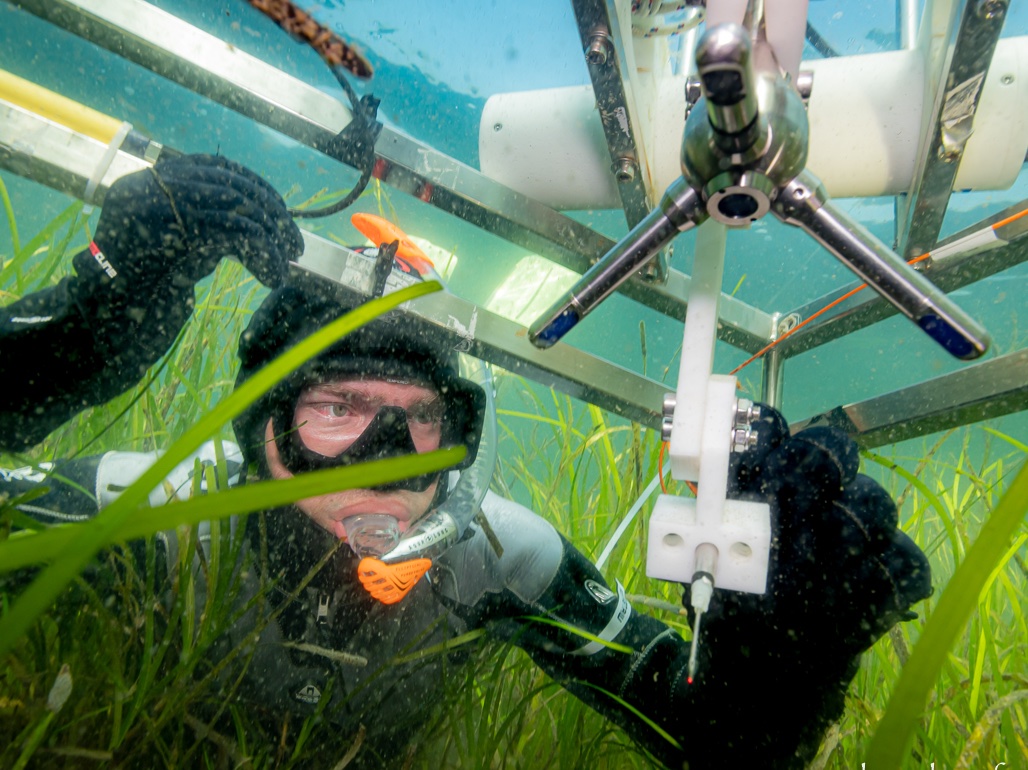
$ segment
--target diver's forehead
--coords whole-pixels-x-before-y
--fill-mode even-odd
[[[371,377],[345,376],[309,384],[304,390],[305,395],[321,394],[341,397],[352,396],[374,399],[432,400],[438,396],[438,391],[429,383],[419,380],[406,378],[377,376]]]

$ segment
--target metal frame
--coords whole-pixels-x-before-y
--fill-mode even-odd
[[[618,183],[617,187],[629,227],[633,227],[649,213],[653,203],[647,193],[648,172],[636,138],[640,123],[630,80],[626,76],[632,66],[626,54],[627,41],[623,35],[614,3],[601,0],[572,0],[585,57],[597,102],[597,106],[610,153],[613,172]]]
[[[340,101],[197,28],[141,0],[18,0],[16,6],[319,151],[350,121],[349,111]],[[390,186],[578,272],[584,272],[615,243],[574,220],[496,182],[468,166],[386,126],[376,145],[376,176]],[[722,339],[751,353],[759,349],[770,336],[770,315],[723,294]],[[663,314],[684,320],[689,278],[672,270],[665,285],[634,278],[621,293]]]
[[[869,448],[897,442],[983,420],[998,417],[1028,408],[1028,348],[966,367],[958,371],[874,398],[841,407],[792,426],[794,432],[813,425],[828,424],[842,429],[854,436],[861,445]]]
[[[564,344],[554,353],[542,352],[528,342],[523,327],[459,297],[447,294],[421,298],[407,311],[436,326],[440,334],[458,348],[487,361],[657,430],[661,421],[660,409],[667,386]],[[82,199],[88,179],[106,151],[106,145],[0,101],[0,165]],[[346,249],[304,230],[305,250],[299,265],[345,285],[342,272]],[[119,150],[93,198],[99,202],[116,178],[146,167],[147,162]],[[31,152],[17,141],[17,136],[34,136]]]
[[[1006,3],[983,0],[962,0],[948,36],[947,47],[933,90],[935,98],[927,124],[928,134],[923,137],[911,187],[904,202],[897,206],[897,252],[909,260],[932,249],[937,240],[965,146],[970,135],[981,92],[1006,15]],[[926,18],[921,34],[927,34],[931,20]]]
[[[347,123],[350,115],[340,102],[140,0],[19,0],[17,6],[312,147],[321,146]],[[385,182],[503,238],[583,273],[613,242],[573,220],[484,177],[480,173],[396,131],[385,129],[377,146],[379,176]],[[1028,408],[1028,352],[1022,350],[901,391],[834,410],[848,418],[842,422],[868,446]],[[473,354],[651,427],[657,427],[664,386],[564,345],[559,353],[535,351],[523,336],[524,329],[459,299],[448,297],[425,304],[437,324],[446,329],[449,317],[477,319]],[[102,149],[98,143],[48,124],[37,142],[35,157],[5,146],[0,134],[0,165],[77,196],[94,167],[87,158]],[[859,329],[894,312],[879,298],[868,291],[782,343],[768,376],[771,393],[779,389],[781,360]],[[929,274],[942,288],[954,289],[1026,260],[1028,243],[1014,243],[968,258],[937,264]],[[772,337],[775,316],[723,295],[720,339],[753,353]],[[670,316],[683,319],[689,278],[672,270],[666,285],[651,284],[637,278],[622,286],[622,294]],[[929,207],[940,221],[947,201],[928,195],[927,173],[918,177],[922,192],[912,197],[911,209]],[[139,160],[120,152],[102,185],[135,168]],[[10,108],[0,115],[0,133],[26,117]],[[794,311],[805,315],[839,295],[835,293]],[[952,61],[960,61],[964,38],[958,35]],[[320,251],[311,240],[311,260]]]

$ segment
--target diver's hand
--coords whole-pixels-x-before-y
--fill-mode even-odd
[[[785,421],[773,410],[763,406],[756,449],[733,458],[729,495],[770,503],[773,533],[768,593],[763,596],[716,590],[704,626],[716,635],[737,625],[737,630],[761,635],[752,642],[770,653],[795,655],[802,650],[853,657],[863,651],[897,622],[915,617],[910,606],[931,595],[930,570],[925,554],[897,526],[897,509],[886,491],[869,477],[858,474],[859,456],[856,444],[837,428],[809,428],[790,438]]]
[[[175,290],[189,289],[213,271],[222,257],[236,256],[260,282],[272,287],[282,284],[290,261],[303,252],[303,241],[279,194],[267,182],[240,164],[219,156],[194,155],[158,162],[155,167],[125,176],[114,183],[107,194],[93,241],[103,257],[86,250],[75,259],[78,276],[89,275],[105,283],[111,290],[131,293],[163,286]]]
[[[812,428],[790,437],[785,421],[774,411],[762,406],[756,450],[733,457],[728,491],[732,497],[768,502],[771,508],[772,538],[768,592],[762,596],[716,589],[700,629],[698,673],[691,683],[681,674],[676,680],[676,696],[697,719],[705,719],[703,741],[719,747],[716,754],[705,755],[700,751],[690,767],[722,767],[727,756],[737,765],[796,769],[805,768],[816,752],[827,726],[842,714],[847,689],[858,668],[859,655],[898,621],[914,618],[911,606],[931,594],[929,563],[919,548],[897,528],[896,506],[882,487],[858,472],[859,456],[856,445],[843,433],[831,428]],[[781,707],[784,693],[788,693],[788,708]]]

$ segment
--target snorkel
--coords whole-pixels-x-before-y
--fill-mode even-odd
[[[485,391],[487,405],[477,457],[470,467],[460,472],[450,471],[451,490],[442,504],[430,510],[399,538],[394,547],[378,556],[372,553],[374,544],[388,542],[387,530],[396,526],[396,519],[388,516],[363,517],[366,521],[352,534],[347,524],[348,543],[361,560],[358,566],[358,577],[370,595],[385,605],[401,601],[432,565],[433,561],[461,540],[479,510],[490,483],[496,464],[496,425],[491,376],[484,364],[476,359],[472,363],[462,354],[462,373],[465,364],[478,370],[469,373]]]
[[[497,446],[497,431],[492,377],[483,361],[460,353],[460,376],[475,383],[485,392],[485,413],[475,461],[467,469],[448,473],[449,491],[442,503],[429,511],[400,537],[395,518],[380,515],[363,517],[364,521],[355,521],[352,536],[350,525],[346,524],[349,544],[357,555],[363,557],[358,568],[358,577],[371,595],[382,603],[391,604],[400,601],[431,566],[432,562],[461,539],[479,510],[495,470]],[[396,244],[396,257],[409,263],[426,279],[433,279],[445,284],[424,252],[399,228],[382,218],[363,213],[352,215],[351,220],[357,229],[382,248]],[[393,547],[375,554],[374,549],[390,542],[393,531],[398,539]]]

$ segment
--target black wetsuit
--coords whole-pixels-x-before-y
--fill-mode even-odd
[[[656,620],[633,611],[619,585],[611,590],[593,565],[545,521],[522,506],[489,493],[481,507],[503,550],[500,557],[478,524],[472,523],[465,538],[443,555],[405,599],[389,607],[369,597],[356,578],[356,559],[343,547],[293,602],[280,606],[310,568],[335,542],[296,508],[265,516],[268,558],[264,571],[281,579],[263,607],[283,610],[259,635],[240,696],[271,714],[292,710],[303,716],[314,712],[325,692],[331,695],[323,716],[351,735],[366,726],[365,760],[372,766],[386,755],[401,754],[444,692],[444,677],[453,675],[453,660],[441,654],[398,666],[393,658],[432,647],[477,627],[523,648],[539,666],[586,702],[622,726],[670,767],[722,767],[726,758],[763,767],[802,767],[828,722],[842,710],[843,689],[822,687],[814,679],[801,699],[804,681],[780,681],[788,672],[748,671],[735,650],[706,655],[699,681],[691,686],[684,681],[688,647],[678,633]],[[92,516],[153,463],[155,453],[113,453],[56,464],[53,471],[79,488],[50,479],[51,491],[23,508],[38,520],[57,523]],[[253,608],[232,627],[210,660],[244,642],[261,618]],[[189,457],[150,497],[158,504],[174,489],[188,489],[195,462]],[[0,491],[20,493],[41,481],[28,471],[0,473]],[[263,568],[241,570],[240,607],[260,590]],[[681,752],[606,692],[622,699],[661,725],[680,743]],[[635,651],[628,654],[533,618],[556,620]],[[242,564],[257,566],[246,553],[259,553],[258,516],[250,516]],[[316,648],[364,657],[362,664],[309,651]],[[780,685],[790,687],[792,708],[782,710]],[[208,464],[215,460],[209,443],[197,455]],[[831,665],[852,670],[855,660],[840,660]],[[175,541],[164,539],[174,563]],[[760,639],[738,639],[741,650]],[[235,454],[230,469],[238,474],[239,457]],[[94,501],[82,493],[83,488],[96,491]]]
[[[66,277],[56,285],[31,294],[0,309],[0,445],[2,449],[18,451],[30,448],[80,411],[107,401],[139,382],[148,370],[170,347],[192,312],[194,301],[192,285],[180,286],[169,280],[134,293],[113,293],[97,262],[87,250],[73,258],[77,277]]]

